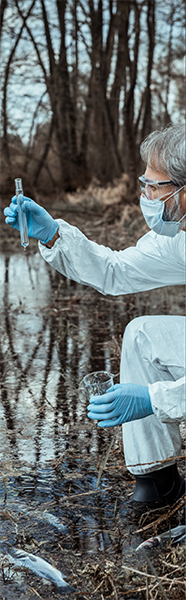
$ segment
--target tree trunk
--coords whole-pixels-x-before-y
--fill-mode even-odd
[[[144,139],[146,135],[150,134],[152,127],[152,117],[151,94],[151,77],[152,71],[154,50],[155,44],[155,0],[148,0],[147,24],[148,30],[149,50],[148,55],[148,59],[147,74],[145,95],[144,102],[144,108],[143,121],[141,131],[141,138]]]
[[[129,0],[126,4],[130,10],[134,9],[135,27],[135,38],[133,50],[133,61],[130,57],[128,52],[128,60],[129,64],[128,71],[126,74],[125,95],[123,109],[124,132],[123,139],[123,153],[125,157],[125,169],[129,177],[129,188],[132,199],[136,197],[136,180],[137,176],[136,169],[136,141],[134,131],[134,94],[137,78],[137,71],[139,51],[139,28],[140,10],[136,2],[132,2]]]

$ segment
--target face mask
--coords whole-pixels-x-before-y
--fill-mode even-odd
[[[163,196],[158,199],[154,200],[150,200],[142,194],[140,197],[140,206],[144,217],[146,222],[150,229],[156,232],[157,234],[172,237],[176,235],[178,231],[180,226],[180,222],[184,219],[186,215],[185,215],[178,221],[163,221],[163,215],[165,206],[165,202],[168,200],[184,188],[184,185],[180,189],[175,192],[165,200],[163,201],[160,199],[164,197]]]

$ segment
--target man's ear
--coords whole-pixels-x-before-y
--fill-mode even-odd
[[[184,201],[186,205],[186,184],[184,187],[183,193],[184,191]]]
[[[181,201],[182,207],[185,212],[186,208],[186,184],[183,189],[182,191],[181,189]]]

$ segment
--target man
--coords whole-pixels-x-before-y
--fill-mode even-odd
[[[91,286],[103,294],[115,295],[132,293],[170,285],[181,285],[185,283],[186,180],[185,163],[185,141],[184,128],[180,126],[172,126],[162,131],[156,131],[148,136],[141,146],[141,155],[146,165],[145,174],[139,178],[141,187],[140,205],[145,219],[150,228],[149,232],[139,240],[136,246],[117,252],[89,240],[76,228],[61,220],[55,221],[45,210],[28,198],[23,198],[23,208],[27,216],[28,232],[29,236],[38,239],[41,254],[46,261],[62,274],[80,283]],[[181,454],[181,443],[179,424],[185,417],[185,316],[144,316],[133,320],[125,330],[121,355],[120,384],[114,386],[104,395],[94,397],[88,408],[89,418],[98,420],[98,425],[107,427],[122,424],[124,452],[127,467],[135,477],[136,484],[133,496],[134,502],[154,502],[169,503],[179,498],[184,492],[184,479],[178,472],[176,458]],[[16,197],[5,210],[6,222],[19,230]]]

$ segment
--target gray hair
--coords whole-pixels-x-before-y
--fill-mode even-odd
[[[185,125],[175,125],[167,127],[163,130],[157,130],[149,134],[147,137],[142,143],[140,147],[140,152],[142,160],[152,168],[166,174],[168,174],[171,180],[180,187],[186,183],[186,163],[185,159],[186,157],[185,134]]]

